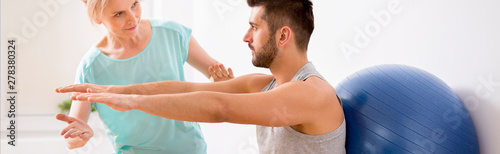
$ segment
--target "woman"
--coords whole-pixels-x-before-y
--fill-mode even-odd
[[[87,6],[90,19],[93,23],[105,25],[107,32],[106,36],[94,46],[90,50],[83,58],[77,72],[76,83],[90,83],[104,85],[123,85],[168,80],[184,80],[183,69],[183,64],[187,62],[208,77],[212,76],[215,81],[224,80],[233,78],[231,69],[226,70],[223,65],[219,64],[205,52],[191,35],[191,30],[177,23],[154,20],[141,20],[141,6],[139,0],[83,0]],[[151,115],[138,110],[123,112],[114,110],[105,105],[73,101],[69,116],[60,115],[56,118],[69,123],[60,133],[65,136],[69,149],[81,147],[93,136],[92,129],[86,124],[93,104],[104,124],[106,132],[113,144],[116,153],[206,153],[206,145],[198,123],[172,120]]]

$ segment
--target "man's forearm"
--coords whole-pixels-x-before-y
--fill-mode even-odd
[[[188,88],[192,83],[185,82],[181,81],[161,81],[157,82],[154,82],[138,84],[127,85],[117,86],[110,86],[109,91],[109,92],[113,93],[124,94],[132,94],[145,95],[166,94],[173,94],[180,93],[189,92]]]
[[[243,76],[226,81],[222,82],[199,83],[180,81],[163,81],[128,85],[106,86],[106,90],[97,92],[102,92],[122,94],[150,95],[163,94],[174,94],[191,92],[202,91],[208,91],[228,93],[248,93],[257,92],[261,90],[272,78],[272,76],[259,74],[253,74],[249,75]],[[264,82],[257,82],[257,84],[262,86],[262,88],[249,88],[255,81],[266,81]],[[254,82],[248,82],[253,80]]]
[[[135,104],[133,108],[139,110],[143,111],[147,113],[159,116],[166,118],[185,121],[202,122],[224,122],[223,102],[219,100],[221,93],[215,92],[204,92],[196,92],[180,94],[158,95],[141,96],[136,100],[134,102]]]

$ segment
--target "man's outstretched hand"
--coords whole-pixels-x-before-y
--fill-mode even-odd
[[[81,101],[86,101],[100,103],[105,104],[115,110],[121,111],[125,111],[135,109],[137,104],[136,105],[137,99],[141,96],[137,95],[113,94],[111,93],[74,93],[71,97],[72,100]]]
[[[105,92],[109,92],[109,86],[96,85],[94,84],[82,83],[84,84],[78,84],[61,87],[56,88],[55,91],[58,93],[77,92],[84,93],[91,92],[98,93]]]

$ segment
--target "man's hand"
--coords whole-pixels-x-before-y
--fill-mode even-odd
[[[110,92],[110,86],[105,86],[92,84],[84,83],[83,84],[79,84],[71,85],[63,87],[56,88],[55,91],[59,93],[76,92],[85,93],[89,92],[97,93],[106,92]]]
[[[74,93],[71,97],[72,100],[93,102],[105,104],[115,110],[121,111],[125,111],[135,109],[137,100],[140,96],[138,95],[126,95],[122,94],[102,93]]]
[[[224,81],[226,80],[233,79],[234,77],[233,72],[231,68],[226,69],[223,64],[217,63],[207,69],[209,69],[210,76],[213,78],[214,82]]]
[[[61,135],[65,138],[67,143],[68,149],[78,148],[84,146],[93,135],[93,132],[91,128],[87,124],[87,123],[82,120],[59,113],[59,114],[56,115],[56,119],[60,120],[61,121],[67,122],[67,126],[61,130],[60,135]]]

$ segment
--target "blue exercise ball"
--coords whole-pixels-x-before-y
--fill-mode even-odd
[[[395,64],[387,64],[370,67],[357,72],[349,76],[336,86],[336,91],[342,102],[345,115],[347,130],[346,147],[347,153],[437,153],[441,154],[452,153],[479,153],[479,146],[475,128],[469,114],[461,100],[453,90],[437,77],[423,70],[410,66]]]

